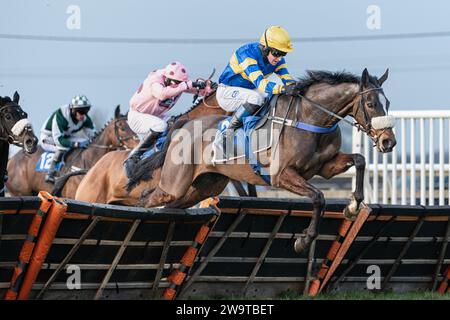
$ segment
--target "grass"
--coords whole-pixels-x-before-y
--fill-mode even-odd
[[[400,293],[388,292],[360,291],[351,291],[347,292],[331,293],[319,294],[318,296],[314,297],[303,296],[293,292],[287,292],[280,295],[278,299],[287,300],[450,300],[450,294],[443,295],[436,292],[428,291],[420,291]]]
[[[219,295],[207,297],[190,297],[194,300],[200,299],[203,300],[279,300],[450,300],[450,293],[443,295],[436,292],[426,291],[420,291],[400,293],[388,292],[360,291],[355,291],[332,293],[319,294],[318,296],[314,297],[305,296],[296,292],[287,291],[274,298],[246,297],[237,295],[223,296]]]

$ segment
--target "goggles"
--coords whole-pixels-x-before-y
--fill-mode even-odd
[[[277,49],[272,48],[271,47],[270,52],[275,58],[283,57],[286,56],[287,53],[282,51],[277,50]]]
[[[85,115],[90,111],[90,107],[84,107],[82,108],[73,108],[73,110],[77,113],[82,114],[80,115]]]

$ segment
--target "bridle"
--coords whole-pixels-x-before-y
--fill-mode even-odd
[[[362,124],[357,121],[355,117],[355,123],[327,109],[327,107],[300,94],[295,95],[309,102],[313,106],[330,115],[333,117],[338,119],[349,125],[358,129],[358,131],[361,131],[365,133],[372,139],[375,144],[378,142],[379,136],[375,136],[375,131],[373,128],[366,109],[364,105],[365,98],[364,97],[365,94],[374,91],[379,91],[383,92],[383,89],[380,87],[375,87],[356,93],[361,97],[358,104],[355,104],[356,108],[357,109],[353,111],[353,115],[356,116],[360,109],[362,109],[364,116],[365,124]],[[388,128],[384,128],[383,132]]]
[[[355,117],[357,113],[361,108],[363,111],[364,119],[366,127],[365,129],[364,127],[364,132],[371,138],[375,145],[378,143],[379,137],[380,136],[384,133],[387,128],[383,128],[382,130],[383,130],[381,134],[377,136],[375,131],[370,120],[365,107],[365,101],[364,94],[374,91],[379,91],[384,95],[383,89],[380,87],[377,87],[369,89],[357,93],[362,97],[359,100],[358,106],[354,112],[353,113]],[[363,126],[360,123],[359,126]],[[388,110],[386,110],[387,114]]]
[[[5,116],[3,116],[7,113],[11,114],[13,112],[5,112],[7,107],[8,108],[13,108],[17,109],[17,112],[22,116],[17,123],[21,120],[26,119],[27,117],[26,113],[22,110],[20,106],[16,104],[12,104],[14,105],[5,105],[0,107],[0,125],[1,123],[0,133],[2,133],[1,137],[0,135],[0,140],[5,141],[11,144],[17,145],[17,146],[21,147],[23,146],[23,142],[18,140],[16,135],[13,133],[13,129],[6,126],[4,122]],[[28,124],[22,129],[28,132],[32,131],[32,127]],[[5,137],[3,133],[7,135]]]
[[[127,118],[123,117],[114,120],[114,131],[115,137],[119,143],[118,145],[114,145],[112,144],[108,146],[95,144],[91,144],[88,146],[103,149],[107,149],[111,151],[116,150],[125,150],[129,149],[125,144],[125,142],[131,140],[131,139],[138,140],[139,140],[137,136],[133,134],[126,136],[121,136],[119,132],[119,129],[118,122]]]
[[[122,118],[116,119],[114,123],[114,131],[116,139],[119,141],[119,145],[118,145],[117,149],[129,149],[125,146],[124,142],[128,141],[132,139],[135,140],[139,140],[136,134],[133,133],[133,134],[126,136],[122,137],[119,132],[119,129],[118,122],[121,120],[127,119],[124,117]]]

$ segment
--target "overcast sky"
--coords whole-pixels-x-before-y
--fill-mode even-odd
[[[403,39],[351,41],[301,41],[315,37],[370,36],[450,31],[450,1],[433,1],[344,0],[336,1],[238,1],[234,0],[220,1],[178,1],[44,0],[0,0],[1,17],[0,22],[0,95],[12,95],[15,89],[22,95],[22,105],[29,113],[34,125],[37,130],[49,114],[60,105],[68,103],[74,94],[86,94],[95,107],[96,123],[102,123],[113,114],[113,108],[120,103],[126,111],[129,99],[150,70],[162,67],[173,60],[179,60],[186,64],[192,77],[208,76],[214,66],[217,70],[214,80],[218,78],[234,50],[245,42],[201,44],[186,43],[182,44],[76,42],[4,38],[13,35],[79,37],[169,39],[257,39],[269,25],[283,25],[297,41],[294,42],[295,51],[286,58],[292,75],[301,76],[307,69],[346,70],[359,74],[367,67],[370,73],[380,76],[388,66],[391,74],[384,86],[393,110],[410,109],[449,109],[450,37],[423,37]],[[70,4],[80,7],[80,29],[68,30],[67,21],[71,15],[66,12]],[[380,29],[368,29],[367,22],[371,15],[366,11],[371,4],[380,7]],[[178,113],[189,107],[192,97],[182,98],[173,112]]]

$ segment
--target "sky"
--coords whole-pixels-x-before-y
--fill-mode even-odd
[[[3,14],[0,22],[0,96],[12,95],[16,89],[21,95],[21,105],[28,112],[36,132],[51,112],[78,94],[85,94],[92,102],[95,121],[99,126],[113,115],[114,107],[119,103],[126,112],[129,99],[150,71],[163,67],[174,60],[179,60],[186,65],[192,78],[207,77],[215,67],[214,81],[218,78],[234,50],[251,38],[256,41],[269,25],[280,25],[287,29],[293,38],[295,51],[286,58],[291,75],[300,76],[310,69],[345,70],[360,74],[366,66],[370,73],[379,76],[389,67],[389,78],[384,85],[386,96],[391,100],[391,110],[414,110],[449,109],[450,36],[353,41],[312,41],[322,37],[365,36],[443,32],[450,32],[450,2],[445,0],[425,1],[352,0],[330,1],[245,1],[229,0],[225,1],[183,0],[162,1],[132,0],[123,1],[99,0],[0,0],[0,9]],[[22,35],[90,38],[155,39],[236,39],[233,43],[178,43],[82,42],[21,39]],[[66,12],[71,5],[80,9],[79,29],[69,29],[67,23],[74,14]],[[186,94],[172,111],[175,115],[190,107],[193,98]],[[368,27],[367,23],[373,16],[373,12],[366,12],[370,6],[377,6],[379,13],[378,28]]]

